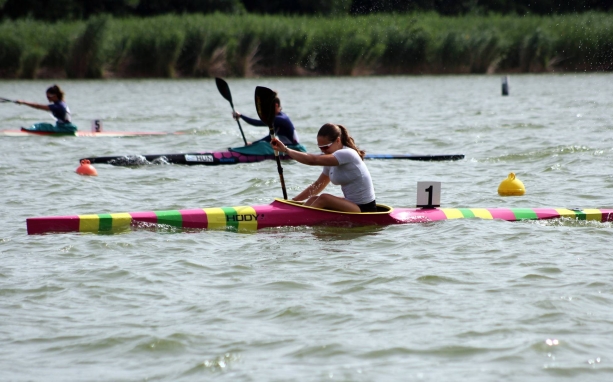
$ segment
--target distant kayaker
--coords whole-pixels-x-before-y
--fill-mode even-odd
[[[28,128],[22,128],[23,130],[34,131],[57,132],[69,133],[77,131],[77,126],[71,123],[71,114],[68,106],[64,101],[64,93],[58,85],[53,85],[46,90],[46,95],[50,104],[47,105],[28,102],[21,100],[16,101],[17,104],[29,106],[36,109],[50,111],[57,121],[55,125],[45,122],[34,124]]]
[[[285,144],[277,139],[273,139],[271,143],[274,150],[286,153],[293,159],[301,163],[314,166],[323,166],[323,170],[318,179],[292,199],[298,201],[306,200],[305,205],[320,208],[349,212],[376,212],[376,206],[375,193],[370,174],[363,160],[365,151],[359,149],[345,126],[327,123],[320,128],[317,137],[318,146],[323,154],[317,155],[301,152],[287,148]],[[325,193],[320,194],[330,182],[341,187],[344,198]]]
[[[287,114],[283,113],[280,99],[277,94],[274,100],[275,106],[275,118],[273,123],[276,137],[286,145],[299,145],[299,139],[294,126]],[[242,119],[249,124],[255,126],[267,126],[264,122],[258,119],[254,119],[246,116],[236,111],[233,111],[233,117],[235,120]],[[268,135],[263,138],[254,142],[270,142],[271,140],[270,135]],[[248,144],[252,144],[250,141]]]

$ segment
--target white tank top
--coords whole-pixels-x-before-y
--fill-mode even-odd
[[[337,150],[333,154],[339,162],[339,166],[324,166],[322,173],[328,176],[333,184],[340,185],[345,198],[350,201],[357,204],[364,204],[369,203],[375,200],[375,193],[370,174],[365,164],[355,150],[344,146],[343,149]]]

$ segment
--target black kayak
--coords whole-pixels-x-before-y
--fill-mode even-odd
[[[122,155],[80,158],[88,160],[93,164],[109,164],[117,166],[136,166],[154,164],[204,165],[220,165],[246,163],[260,162],[266,160],[275,160],[274,153],[268,144],[262,145],[253,144],[255,145],[233,148],[223,151],[182,153],[166,154],[134,155]],[[399,159],[419,161],[452,161],[464,159],[464,154],[444,154],[440,155],[424,154],[366,154],[365,159]],[[296,150],[307,152],[303,145],[288,146]],[[291,160],[290,157],[283,153],[279,153],[280,160]]]
[[[419,161],[453,161],[460,160],[465,158],[465,154],[400,154],[366,154],[364,159],[399,159]]]
[[[136,166],[154,164],[204,165],[220,165],[244,163],[258,162],[266,160],[275,160],[275,155],[247,155],[225,150],[224,152],[208,152],[167,154],[133,155],[94,157],[82,158],[88,160],[93,164],[109,164],[117,166]],[[391,159],[421,161],[454,161],[466,158],[464,154],[428,155],[420,154],[389,155],[381,154],[366,154],[365,159],[371,159],[382,160]],[[280,160],[292,160],[286,155],[280,154]]]

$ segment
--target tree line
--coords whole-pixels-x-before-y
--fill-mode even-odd
[[[167,14],[177,14],[192,13],[207,14],[217,12],[229,14],[242,14],[246,13],[265,14],[334,16],[361,15],[376,13],[434,12],[442,15],[453,16],[472,14],[488,14],[547,15],[577,13],[582,13],[590,11],[609,12],[613,11],[613,2],[609,0],[290,0],[110,0],[0,0],[0,20],[25,18],[49,21],[86,20],[95,15],[108,14],[117,17],[146,17]]]

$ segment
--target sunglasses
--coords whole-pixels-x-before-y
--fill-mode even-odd
[[[321,149],[319,150],[324,150],[328,148],[333,144],[335,143],[333,142],[330,143],[325,145],[319,145],[317,146]]]

